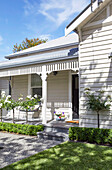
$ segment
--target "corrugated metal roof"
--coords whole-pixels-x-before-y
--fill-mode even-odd
[[[26,55],[34,53],[37,53],[43,51],[48,51],[48,50],[60,48],[73,45],[78,44],[78,35],[76,33],[72,33],[74,34],[71,34],[66,37],[64,36],[57,39],[51,40],[45,43],[29,48],[15,53],[11,54],[7,56],[4,57],[7,58],[9,58],[7,59],[12,58],[18,56]]]
[[[57,61],[62,60],[69,59],[73,58],[78,57],[78,48],[72,48],[74,49],[67,50],[63,50],[55,52],[46,53],[42,54],[38,54],[38,55],[36,54],[32,56],[19,58],[17,59],[10,60],[3,62],[0,63],[0,69],[6,69],[19,66],[31,65],[32,64],[45,63],[53,61]]]

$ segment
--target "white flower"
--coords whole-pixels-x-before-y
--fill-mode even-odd
[[[22,98],[21,96],[18,100],[20,101],[24,99]]]
[[[6,98],[7,101],[10,97],[11,99],[11,95],[8,95]]]
[[[30,99],[31,97],[31,95],[29,95],[26,97]]]
[[[0,108],[1,108],[3,104],[1,102],[0,104]]]
[[[110,102],[108,100],[106,103],[105,101],[105,106],[110,104]]]
[[[6,98],[9,99],[7,98],[11,98],[11,95],[8,95]]]
[[[95,91],[90,91],[89,95],[90,94],[91,95],[95,93]]]
[[[35,97],[31,97],[31,100],[35,99],[33,98]]]
[[[38,97],[36,93],[34,96],[36,99]]]
[[[5,90],[4,92],[3,90],[1,94],[5,94]]]
[[[5,103],[11,103],[11,101],[5,100]]]
[[[5,90],[4,92],[3,90],[1,94],[2,98],[6,96],[5,94]]]
[[[34,108],[34,109],[38,109],[39,107],[39,105],[35,105]]]
[[[61,115],[61,111],[57,111],[56,115]]]
[[[104,93],[104,91],[100,89],[99,88],[98,92],[103,93]]]

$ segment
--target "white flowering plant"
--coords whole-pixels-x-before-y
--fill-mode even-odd
[[[19,106],[21,107],[21,110],[30,111],[34,110],[35,109],[35,105],[36,107],[40,102],[40,100],[36,94],[35,94],[33,98],[31,95],[29,95],[27,96],[25,100],[24,101],[22,97],[21,96],[18,100],[19,102]]]
[[[85,88],[84,92],[87,98],[86,102],[85,103],[87,107],[88,110],[96,111],[98,116],[98,129],[99,127],[99,112],[102,111],[106,111],[110,110],[110,108],[112,100],[110,95],[107,95],[104,99],[104,91],[102,90],[98,90],[98,92],[91,91],[91,89],[89,88]]]
[[[64,112],[58,111],[53,113],[60,118],[64,118],[65,116]]]
[[[7,110],[12,110],[20,105],[19,104],[19,103],[13,99],[12,100],[11,95],[7,95],[9,96],[6,96],[6,98],[4,102],[4,108]]]
[[[6,97],[5,92],[3,92],[1,93],[0,104],[0,109],[5,108],[5,106],[4,102],[6,99]]]

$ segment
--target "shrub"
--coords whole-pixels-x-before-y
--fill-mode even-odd
[[[17,133],[22,134],[34,136],[36,136],[38,131],[43,131],[44,130],[44,126],[42,125],[36,125],[38,126],[34,125],[24,125],[18,124],[8,123],[0,122],[0,131],[4,131]]]
[[[108,144],[112,145],[112,129],[106,129],[92,128],[76,127],[73,127],[69,128],[69,139],[72,140],[87,142],[92,143],[103,144],[110,143]]]

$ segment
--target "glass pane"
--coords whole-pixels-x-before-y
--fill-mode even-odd
[[[31,86],[42,86],[42,82],[40,76],[36,74],[32,74],[31,77]]]
[[[32,91],[32,95],[33,97],[36,93],[39,98],[43,97],[42,96],[42,88],[33,88]]]

